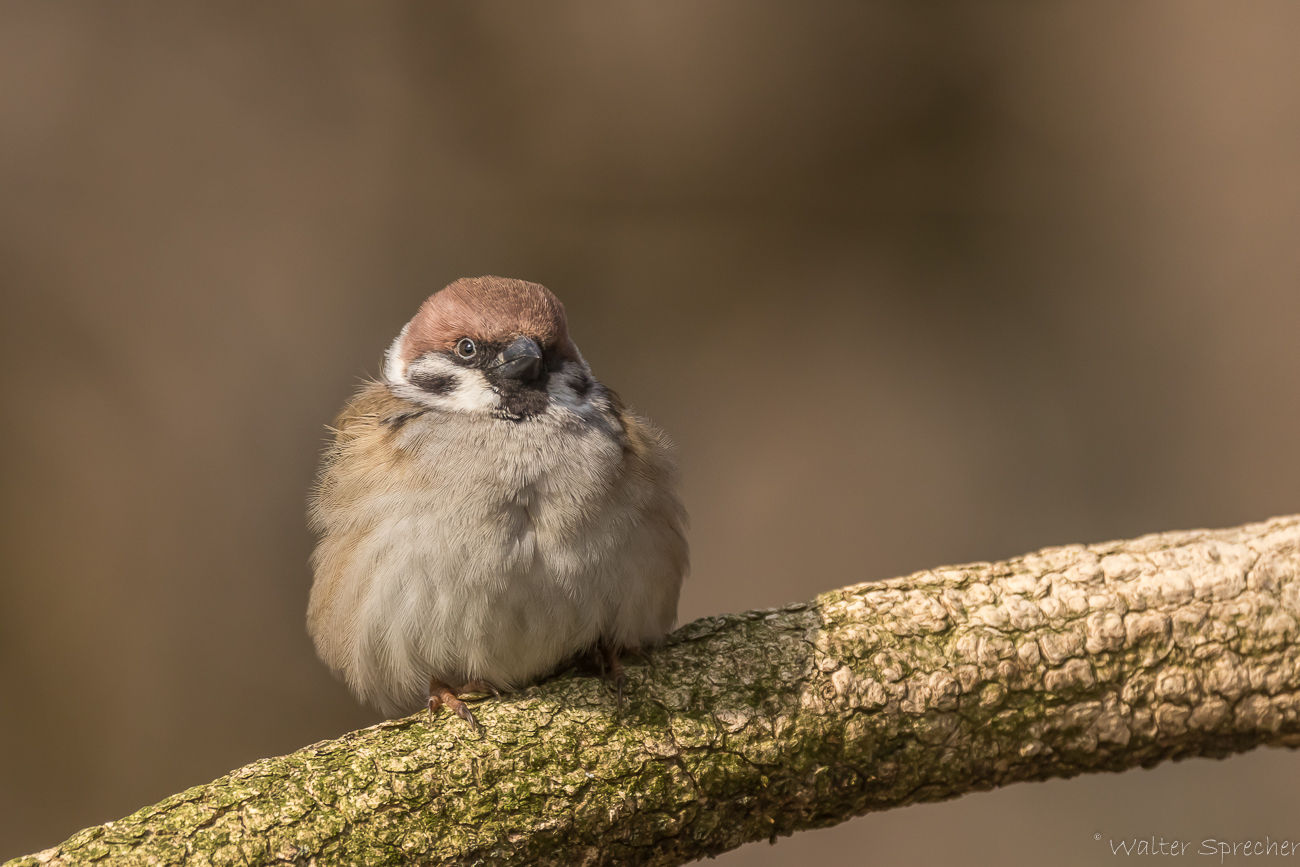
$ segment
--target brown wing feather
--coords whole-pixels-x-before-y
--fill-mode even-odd
[[[663,431],[627,410],[618,395],[610,390],[610,398],[624,432],[624,469],[646,496],[645,517],[648,525],[659,528],[664,552],[668,552],[679,586],[689,570],[689,549],[686,534],[688,520],[684,507],[676,493],[679,473],[673,444]],[[673,611],[669,621],[675,619],[676,594],[673,594]]]
[[[308,627],[324,659],[332,661],[335,648],[328,646],[331,635],[339,635],[338,630],[321,631],[317,627],[330,616],[341,595],[364,589],[343,586],[343,576],[368,528],[358,524],[352,504],[364,502],[378,485],[402,485],[414,469],[408,452],[391,447],[391,438],[397,435],[405,421],[425,411],[416,405],[393,395],[383,383],[369,382],[348,403],[333,423],[334,440],[323,453],[320,472],[309,500],[309,525],[323,536],[311,558],[315,577],[308,610]]]

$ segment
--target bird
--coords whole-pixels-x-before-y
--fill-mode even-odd
[[[435,716],[444,704],[476,730],[478,723],[462,696],[515,691],[590,653],[611,671],[622,707],[624,677],[619,654],[658,645],[675,624],[680,589],[689,569],[686,513],[679,496],[676,450],[663,432],[628,410],[617,393],[596,379],[570,336],[564,304],[537,282],[486,276],[457,280],[426,299],[386,351],[380,377],[365,383],[336,418],[309,501],[309,523],[319,536],[313,555],[307,628],[319,656],[361,701],[392,717],[425,707]]]

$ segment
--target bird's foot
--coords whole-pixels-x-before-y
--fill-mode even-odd
[[[452,689],[449,685],[436,679],[430,679],[428,706],[431,717],[435,716],[444,704],[451,708],[454,713],[469,724],[472,730],[479,731],[479,725],[469,708],[460,698],[457,690]],[[460,691],[471,691],[463,687]]]
[[[481,679],[473,679],[461,686],[456,692],[461,695],[470,694],[476,694],[484,696],[500,697],[501,693],[499,689],[489,682]]]
[[[602,679],[607,676],[612,681],[617,697],[618,708],[622,712],[624,701],[623,696],[626,677],[620,656],[621,651],[613,645],[603,639],[597,644],[596,652],[600,665]]]

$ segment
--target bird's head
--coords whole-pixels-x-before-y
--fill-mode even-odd
[[[577,409],[589,403],[596,382],[569,335],[563,304],[547,289],[537,283],[487,276],[458,280],[428,298],[392,344],[386,356],[383,379],[395,394],[433,409],[482,414],[521,422],[539,416],[555,406]]]

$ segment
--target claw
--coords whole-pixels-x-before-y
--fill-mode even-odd
[[[469,708],[458,696],[456,691],[446,684],[434,678],[430,680],[428,705],[431,717],[437,714],[444,704],[451,708],[456,715],[467,722],[474,731],[479,731],[479,725]]]
[[[467,722],[473,731],[478,731],[480,727],[470,708],[461,701],[460,706],[453,708],[457,715],[466,722]]]
[[[606,676],[606,664],[616,693],[618,710],[622,712],[624,705],[624,687],[626,679],[619,651],[602,639],[597,645],[597,655],[601,665],[601,675],[603,680]]]
[[[474,679],[461,686],[456,692],[463,694],[469,693],[474,694],[481,694],[485,695],[490,694],[494,697],[500,697],[501,693],[497,687],[489,682],[481,679]]]

